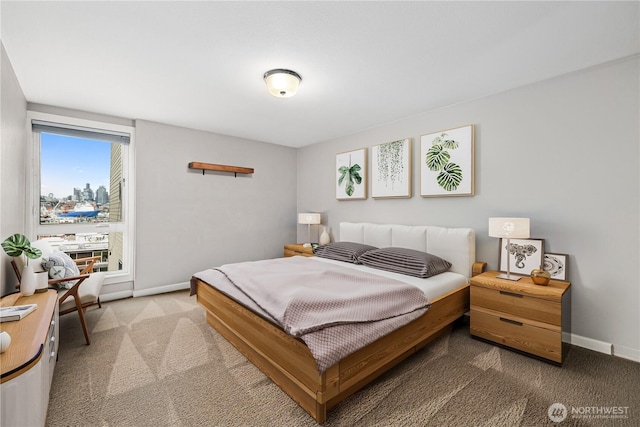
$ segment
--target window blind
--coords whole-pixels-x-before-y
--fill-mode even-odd
[[[115,143],[128,144],[130,141],[130,135],[129,133],[100,129],[57,123],[38,120],[32,120],[32,129],[34,132],[56,134],[95,140],[105,141]]]

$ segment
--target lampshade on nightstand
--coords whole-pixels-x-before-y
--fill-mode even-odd
[[[489,237],[506,238],[507,240],[507,275],[501,274],[497,276],[499,278],[516,281],[520,279],[520,277],[510,275],[510,238],[530,238],[530,222],[529,218],[489,218]]]
[[[310,229],[311,225],[317,225],[321,223],[321,217],[320,213],[298,213],[298,224],[306,224],[308,227],[308,242],[304,243],[304,246],[307,247],[311,246],[310,240]]]

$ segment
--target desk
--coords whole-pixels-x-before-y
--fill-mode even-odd
[[[4,353],[0,354],[0,388],[1,400],[0,423],[3,427],[45,424],[50,388],[57,356],[59,331],[58,318],[58,301],[56,291],[50,290],[44,293],[39,293],[25,298],[19,293],[8,295],[0,300],[0,306],[37,304],[37,309],[18,321],[0,323],[0,330],[8,332],[11,337],[11,345]]]

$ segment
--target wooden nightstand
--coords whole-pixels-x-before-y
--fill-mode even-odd
[[[297,256],[313,257],[314,255],[311,247],[304,247],[303,244],[288,244],[284,246],[284,257]]]
[[[547,286],[534,285],[530,277],[525,276],[517,281],[513,281],[495,278],[500,273],[493,271],[489,271],[471,278],[470,295],[470,331],[472,336],[527,353],[561,365],[569,345],[565,344],[563,349],[562,332],[570,332],[570,282],[551,280]]]

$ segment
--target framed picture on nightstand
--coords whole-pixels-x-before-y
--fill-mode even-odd
[[[523,275],[529,275],[533,269],[539,269],[543,265],[544,247],[544,239],[510,239],[510,244],[508,249],[507,244],[507,239],[501,237],[500,241],[499,258],[500,271],[507,272],[507,259],[509,259],[510,269],[511,273]],[[506,256],[509,249],[509,257]]]
[[[551,274],[551,279],[558,280],[567,281],[568,273],[568,260],[569,256],[567,254],[563,254],[545,253],[543,263],[543,269]]]

